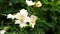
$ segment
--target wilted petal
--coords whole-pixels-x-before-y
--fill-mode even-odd
[[[25,21],[29,22],[30,21],[30,17],[28,16]]]

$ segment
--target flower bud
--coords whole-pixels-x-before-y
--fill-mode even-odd
[[[4,30],[6,31],[10,28],[8,26],[4,26]]]
[[[43,4],[39,1],[37,2],[36,2],[34,6],[37,7],[41,7],[42,5]]]

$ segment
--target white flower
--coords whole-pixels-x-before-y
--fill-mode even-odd
[[[22,21],[22,22],[19,20],[15,20],[15,24],[19,24],[19,27],[22,28],[28,25],[26,24],[29,20],[29,17],[27,17],[26,20]]]
[[[28,16],[27,17],[28,13],[27,10],[23,9],[21,9],[19,14],[18,12],[15,16],[15,18],[18,20],[15,20],[15,24],[19,24],[19,25],[21,28],[26,26],[26,24]]]
[[[4,30],[0,30],[0,34],[3,34],[7,31]]]
[[[15,18],[12,14],[9,14],[8,13],[7,18],[11,18],[14,19]]]
[[[31,14],[30,21],[29,22],[32,27],[33,29],[36,23],[36,16],[32,15]]]
[[[34,2],[30,0],[31,1],[27,0],[26,1],[27,5],[29,6],[33,6],[35,3]]]
[[[39,1],[38,0],[35,4],[35,7],[41,7],[42,5],[43,4]]]
[[[27,10],[23,9],[21,9],[19,14],[18,12],[15,16],[15,18],[19,20],[21,22],[26,22],[26,19],[28,14]]]

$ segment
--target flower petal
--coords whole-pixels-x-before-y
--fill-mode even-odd
[[[17,13],[15,16],[16,19],[20,19],[20,13]]]
[[[3,34],[7,31],[4,30],[0,30],[0,34]]]
[[[9,14],[8,13],[7,18],[11,18],[14,19],[15,18],[12,14]]]
[[[23,9],[21,9],[20,12],[21,15],[28,15],[28,14],[27,10]]]
[[[35,23],[31,25],[32,27],[33,29],[35,25]]]
[[[20,24],[21,22],[19,20],[15,20],[15,24]]]
[[[22,28],[26,26],[27,26],[26,23],[27,22],[23,23],[20,23],[19,27]]]
[[[35,3],[34,2],[30,0],[31,1],[26,0],[27,5],[30,6],[34,5]]]

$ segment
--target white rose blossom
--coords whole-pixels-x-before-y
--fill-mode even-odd
[[[31,16],[29,22],[32,27],[33,29],[36,23],[36,16],[32,15]]]
[[[28,14],[27,10],[23,9],[21,9],[19,14],[18,12],[15,17],[17,20],[15,20],[15,24],[19,24],[19,25],[21,28],[26,26],[27,18],[28,18]]]
[[[4,30],[0,30],[0,34],[3,34],[7,31]]]

